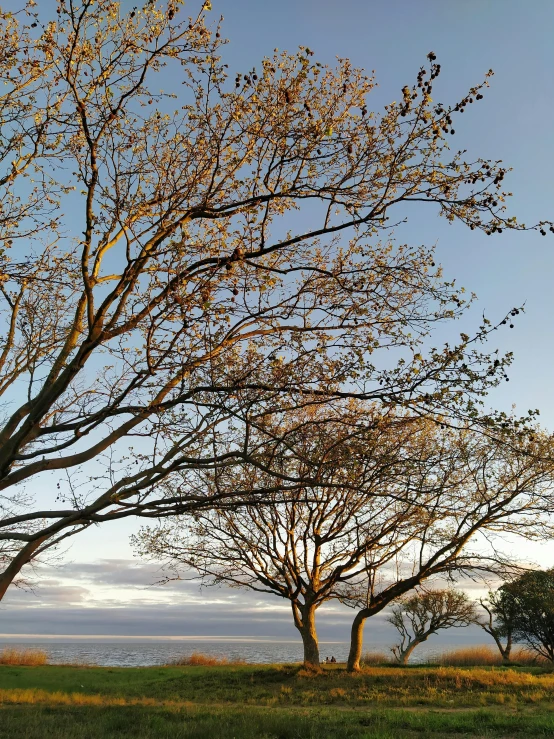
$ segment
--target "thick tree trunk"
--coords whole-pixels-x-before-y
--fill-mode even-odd
[[[362,609],[357,613],[352,625],[350,649],[347,665],[347,671],[354,672],[360,671],[360,660],[362,655],[363,641],[363,630],[365,622],[368,618],[375,615],[385,608],[390,602],[417,586],[424,578],[422,572],[418,577],[414,577],[398,584],[398,586],[390,589],[386,599],[377,598],[373,601],[372,605]],[[426,577],[432,574],[432,570],[428,570]]]
[[[301,616],[301,623],[296,624],[302,638],[304,651],[304,668],[315,670],[320,670],[320,660],[318,639],[316,630],[315,617],[316,607],[313,605],[306,605],[299,608]]]
[[[362,610],[357,613],[352,625],[351,632],[351,639],[349,655],[347,665],[347,670],[350,672],[360,671],[360,661],[362,653],[363,643],[363,630],[366,618],[365,611]]]

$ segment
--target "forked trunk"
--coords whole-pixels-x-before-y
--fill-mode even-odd
[[[301,635],[302,635],[304,651],[304,667],[309,669],[320,670],[320,660],[317,636],[309,629],[302,630]]]
[[[351,638],[349,655],[347,665],[347,670],[350,672],[355,672],[360,671],[360,660],[362,655],[363,641],[363,630],[366,618],[363,610],[357,613],[352,625],[351,632]]]
[[[507,665],[511,664],[511,659],[512,639],[510,634],[504,647],[500,646],[499,647],[502,657],[503,664]]]
[[[511,664],[511,660],[512,638],[511,634],[508,635],[505,647],[502,643],[501,640],[496,633],[489,631],[493,637],[501,655],[503,664],[507,665]]]

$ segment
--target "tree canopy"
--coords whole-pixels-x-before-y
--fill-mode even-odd
[[[440,630],[456,627],[463,627],[475,622],[476,616],[475,606],[464,592],[450,589],[427,589],[402,598],[392,608],[387,620],[396,628],[400,636],[400,642],[392,648],[393,653],[398,662],[406,664],[415,648]]]
[[[17,13],[0,12],[1,141],[0,158],[1,394],[6,401],[0,426],[0,598],[27,562],[85,527],[126,516],[185,512],[221,502],[190,488],[185,471],[224,465],[230,460],[259,464],[248,440],[262,417],[312,401],[350,397],[408,409],[415,414],[490,424],[491,416],[479,417],[478,400],[504,377],[510,358],[486,352],[479,345],[493,328],[487,321],[443,347],[423,351],[423,343],[434,324],[457,317],[468,303],[454,282],[443,278],[431,247],[395,243],[390,230],[415,205],[490,234],[526,227],[506,212],[505,165],[451,149],[456,116],[486,93],[490,72],[460,100],[438,104],[430,99],[442,69],[432,51],[413,84],[379,114],[368,109],[375,80],[344,59],[333,69],[320,65],[307,47],[262,59],[258,67],[232,77],[223,59],[220,27],[206,2],[191,17],[184,17],[180,1],[149,2],[128,11],[114,0],[58,2],[53,18],[31,0]],[[385,367],[376,357],[393,347],[400,360]],[[159,495],[163,482],[172,478],[171,497]],[[23,486],[44,491],[37,501]],[[545,233],[548,222],[531,226]]]
[[[501,586],[502,600],[509,604],[512,617],[511,622],[514,638],[527,646],[539,655],[549,661],[554,663],[554,569],[544,571],[540,570],[534,570],[526,572],[516,579]]]

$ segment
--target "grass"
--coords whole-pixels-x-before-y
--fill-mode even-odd
[[[21,707],[0,709],[0,737],[12,739],[112,739],[117,736],[137,739],[411,739],[417,738],[448,739],[455,737],[551,737],[554,731],[554,719],[550,713],[516,714],[487,710],[473,711],[469,713],[417,713],[412,711],[370,710],[362,712],[327,709],[317,711],[285,709],[263,710],[256,708],[194,707],[172,710],[133,708],[107,709],[79,708],[69,711],[56,708],[38,708],[30,712]]]
[[[220,657],[220,658],[195,652],[190,655],[180,657],[168,663],[168,666],[214,666],[218,665],[220,666],[229,664],[228,660],[224,657]]]
[[[487,646],[472,646],[449,650],[431,658],[424,664],[454,667],[470,667],[499,666],[503,665],[502,657],[497,649]],[[536,654],[521,647],[516,647],[511,654],[511,662],[513,666],[540,666],[548,668],[548,661]],[[383,652],[367,652],[362,656],[361,665],[368,666],[399,665],[392,654]],[[412,666],[422,666],[421,663],[412,663]]]
[[[47,665],[49,657],[48,653],[43,650],[31,649],[4,648],[0,653],[0,665],[25,666],[32,666]]]
[[[387,664],[397,664],[393,657],[391,653],[373,651],[364,653],[360,661],[363,666],[375,666]]]
[[[370,739],[480,737],[554,736],[554,673],[542,667],[453,667],[435,666],[399,667],[395,666],[367,667],[358,675],[348,675],[341,666],[325,666],[321,674],[309,674],[296,665],[196,664],[146,668],[117,668],[50,666],[0,666],[0,739],[111,739],[115,737],[153,738],[276,739],[346,737]]]
[[[502,659],[498,650],[491,647],[483,646],[460,648],[448,651],[441,654],[437,657],[430,660],[430,663],[445,666],[498,666],[502,664]],[[511,653],[511,662],[516,665],[525,666],[531,666],[538,665],[546,667],[548,663],[544,659],[528,650],[521,648],[514,648]]]

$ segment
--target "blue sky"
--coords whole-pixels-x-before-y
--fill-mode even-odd
[[[355,65],[375,71],[379,85],[368,105],[374,110],[399,97],[403,84],[412,84],[429,51],[434,50],[443,69],[432,95],[438,101],[456,101],[491,68],[496,72],[484,99],[458,118],[455,147],[467,148],[470,155],[502,159],[513,171],[506,180],[512,194],[511,209],[526,224],[554,216],[554,145],[552,120],[554,113],[554,47],[551,40],[554,27],[554,3],[549,0],[462,0],[447,2],[440,0],[284,0],[278,3],[249,0],[216,0],[212,8],[225,16],[225,34],[231,42],[226,51],[231,71],[244,71],[274,48],[293,50],[300,44],[310,46],[319,60],[333,65],[336,57],[349,57]],[[426,208],[410,216],[409,228],[404,233],[415,243],[438,243],[438,256],[447,273],[480,297],[473,320],[484,310],[495,319],[514,305],[526,304],[526,315],[519,319],[514,330],[507,329],[496,337],[499,349],[515,351],[516,359],[508,384],[495,394],[493,404],[505,408],[515,403],[522,412],[539,406],[545,426],[554,427],[554,399],[549,391],[554,354],[550,324],[554,311],[554,239],[533,233],[505,233],[497,238],[449,225]]]
[[[505,181],[514,195],[510,209],[525,223],[554,218],[553,164],[554,64],[554,2],[548,0],[337,0],[212,0],[214,21],[220,13],[225,16],[223,34],[231,41],[224,51],[231,73],[248,70],[276,48],[293,51],[300,45],[310,46],[319,61],[333,64],[336,57],[349,57],[355,65],[375,71],[379,85],[368,104],[375,111],[399,97],[403,85],[412,83],[431,49],[436,53],[443,70],[432,95],[436,101],[455,102],[491,68],[496,72],[484,100],[468,109],[457,123],[456,147],[467,148],[470,155],[501,159],[514,170]],[[514,329],[497,332],[493,348],[516,353],[509,380],[491,396],[491,404],[508,411],[514,403],[518,411],[539,407],[543,424],[554,430],[554,399],[550,390],[554,352],[551,323],[554,312],[554,237],[543,238],[535,233],[506,233],[493,237],[448,224],[428,208],[422,212],[415,209],[402,237],[414,243],[437,243],[438,255],[447,275],[478,294],[479,301],[469,320],[477,323],[482,312],[496,320],[512,307],[526,303],[526,314],[518,318]],[[0,632],[21,633],[22,623],[27,633],[63,633],[71,622],[83,633],[107,634],[127,591],[112,573],[136,573],[127,539],[137,524],[127,522],[93,530],[75,540],[60,567],[46,569],[35,594],[14,593],[0,609]],[[166,635],[176,628],[198,635],[207,617],[206,597],[199,597],[195,585],[167,590],[144,588],[157,578],[148,567],[132,583],[132,608],[144,634],[158,633],[156,609],[175,609],[175,622],[168,617]],[[243,609],[258,609],[263,616],[263,635],[283,635],[284,604],[236,592],[219,594],[221,612],[229,615],[238,636],[244,632]],[[327,638],[338,638],[347,628],[349,614],[334,617],[330,611]],[[547,565],[554,561],[550,545],[524,549],[537,561]],[[194,12],[197,2],[186,2],[185,11]],[[55,9],[55,2],[46,0],[43,10]],[[285,633],[294,635],[289,615]]]

